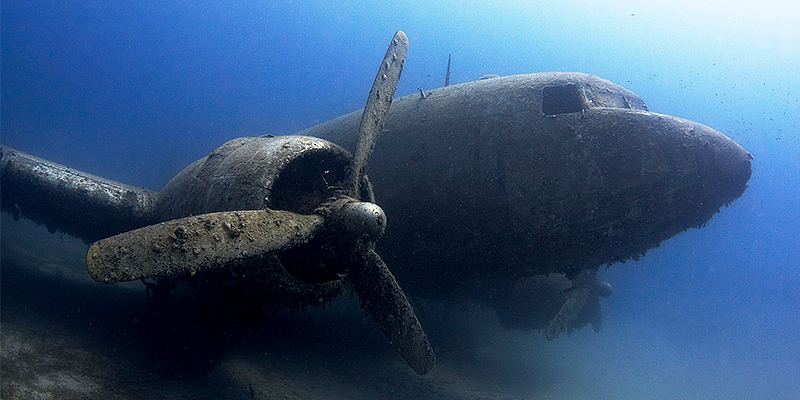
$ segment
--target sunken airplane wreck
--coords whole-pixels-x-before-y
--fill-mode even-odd
[[[522,329],[545,329],[549,339],[592,323],[597,331],[601,322],[599,297],[611,295],[611,287],[597,278],[598,267],[637,257],[687,228],[703,226],[720,208],[744,194],[751,172],[751,155],[723,134],[695,122],[650,112],[641,97],[611,82],[581,73],[545,73],[483,79],[392,99],[406,57],[407,39],[401,31],[391,41],[364,109],[308,129],[295,136],[238,138],[185,168],[158,193],[110,181],[3,147],[0,161],[3,210],[93,242],[87,256],[88,271],[95,280],[106,283],[140,280],[167,295],[177,280],[186,281],[216,301],[235,301],[268,311],[324,305],[340,294],[355,292],[374,323],[419,375],[428,372],[436,362],[431,346],[403,291],[423,298],[479,301],[494,308],[505,326]],[[344,148],[356,148],[353,157]]]

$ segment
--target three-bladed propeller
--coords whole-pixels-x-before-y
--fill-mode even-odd
[[[408,39],[401,30],[392,39],[369,94],[360,125],[357,145],[348,178],[332,198],[308,215],[269,209],[216,212],[178,219],[130,231],[95,242],[90,248],[87,257],[87,269],[94,280],[107,283],[189,274],[258,260],[268,254],[312,246],[336,249],[337,262],[346,266],[346,275],[366,312],[412,368],[419,374],[426,374],[435,364],[435,357],[427,338],[405,295],[386,265],[374,250],[376,240],[383,234],[386,226],[386,215],[374,202],[365,172],[376,139],[383,126],[403,68],[408,48]],[[324,253],[310,251],[302,253],[311,255]]]

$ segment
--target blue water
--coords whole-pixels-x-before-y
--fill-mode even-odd
[[[452,83],[468,82],[488,73],[506,75],[545,71],[578,71],[594,74],[622,85],[643,97],[652,111],[694,120],[725,133],[754,155],[752,179],[744,196],[715,216],[705,228],[679,234],[642,258],[601,271],[601,278],[614,284],[615,295],[603,301],[604,329],[598,336],[584,330],[550,348],[551,358],[525,353],[536,334],[493,333],[486,346],[495,358],[541,370],[562,383],[546,385],[539,380],[515,383],[514,393],[543,393],[543,384],[555,398],[571,382],[590,398],[790,398],[800,392],[800,103],[800,4],[787,1],[740,2],[714,1],[647,2],[561,1],[457,1],[329,2],[240,0],[180,2],[3,0],[2,9],[2,144],[117,181],[157,190],[184,167],[234,137],[262,134],[289,134],[361,108],[389,39],[397,29],[407,32],[411,45],[397,95],[442,86],[448,54],[452,54]]]

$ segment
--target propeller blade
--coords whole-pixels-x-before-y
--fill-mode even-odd
[[[552,340],[558,337],[559,334],[566,331],[570,331],[570,325],[579,315],[589,301],[592,295],[590,287],[579,287],[570,291],[567,298],[555,317],[550,321],[546,331],[547,340]]]
[[[408,39],[404,32],[398,31],[391,41],[372,86],[362,116],[359,128],[358,139],[351,169],[345,188],[352,197],[359,198],[359,187],[377,138],[384,125],[386,117],[396,90],[408,51]]]
[[[388,339],[415,372],[423,376],[435,365],[435,356],[425,333],[405,295],[386,265],[373,249],[375,240],[382,234],[386,224],[385,216],[378,206],[370,207],[343,198],[342,205],[333,207],[334,213],[338,213],[345,231],[358,236],[364,234],[353,249],[350,262],[349,275],[355,291],[361,300],[362,306],[374,321],[376,326]],[[343,191],[354,199],[368,198],[372,202],[371,188],[367,188],[368,195],[361,196],[360,186],[371,154],[378,136],[383,127],[399,81],[408,51],[408,40],[404,32],[398,31],[391,41],[372,86],[361,119],[356,147],[350,172]]]
[[[435,363],[435,356],[425,333],[405,295],[386,265],[380,257],[370,247],[356,255],[357,259],[352,262],[349,275],[355,291],[361,300],[362,307],[373,320],[376,326],[387,338],[416,373],[422,375],[428,372]]]
[[[599,333],[602,328],[602,314],[600,301],[599,296],[594,296],[589,299],[586,306],[586,310],[588,317],[589,322],[592,326],[595,333]]]
[[[252,260],[271,252],[305,243],[312,238],[323,222],[323,217],[316,215],[303,215],[285,211],[276,211],[267,209],[210,213],[164,222],[119,234],[96,242],[90,246],[87,256],[87,270],[96,282],[112,283],[164,276],[172,276],[223,267],[230,264]]]

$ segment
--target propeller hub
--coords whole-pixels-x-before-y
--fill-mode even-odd
[[[370,239],[375,240],[381,237],[385,231],[387,222],[386,216],[383,210],[376,204],[368,202],[362,202],[354,201],[346,204],[342,211],[342,223],[345,229],[354,236],[358,236],[367,235]]]

